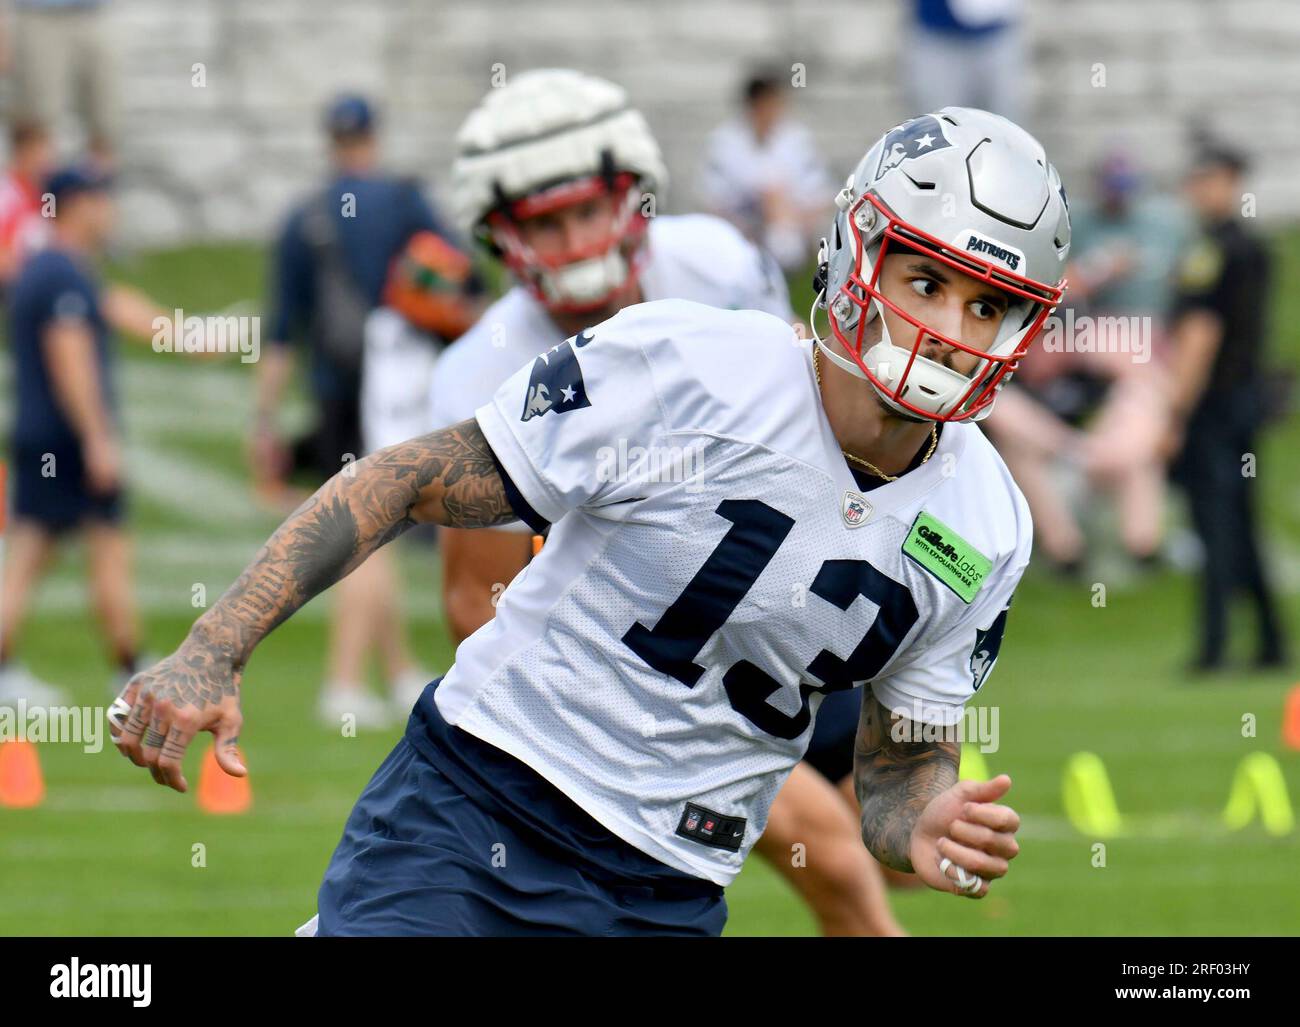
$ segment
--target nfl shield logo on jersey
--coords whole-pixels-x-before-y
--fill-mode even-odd
[[[871,504],[859,493],[851,491],[846,491],[843,498],[842,514],[845,524],[850,528],[859,526],[867,520],[872,510]]]

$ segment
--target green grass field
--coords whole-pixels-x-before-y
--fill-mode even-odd
[[[1193,582],[1171,571],[1137,584],[1103,561],[1085,585],[1067,586],[1032,569],[1016,599],[998,669],[980,698],[1000,708],[1001,749],[988,757],[991,770],[1013,775],[1011,801],[1023,814],[1022,853],[1009,877],[981,904],[929,893],[894,893],[898,917],[915,934],[1294,934],[1300,927],[1300,834],[1271,839],[1258,825],[1230,834],[1219,822],[1237,762],[1256,750],[1277,755],[1292,796],[1300,799],[1300,755],[1280,747],[1282,696],[1300,674],[1234,675],[1193,683],[1179,671],[1192,646]],[[192,798],[163,790],[109,747],[93,756],[67,744],[41,746],[48,798],[37,810],[0,810],[0,934],[285,934],[312,914],[319,879],[351,804],[400,730],[348,739],[316,726],[312,712],[325,646],[325,596],[261,646],[245,679],[243,744],[253,774],[254,810],[243,816],[217,819],[197,812]],[[250,405],[250,368],[232,363],[203,363],[136,350],[122,366],[141,598],[148,650],[161,655],[180,641],[193,617],[191,588],[201,582],[212,599],[227,586],[277,520],[249,500],[240,444]],[[106,705],[111,675],[81,593],[79,550],[65,551],[44,587],[19,655],[38,675],[68,687],[79,704]],[[261,299],[261,257],[246,247],[205,247],[140,256],[118,266],[115,273],[190,313]],[[1271,559],[1294,629],[1300,614],[1300,422],[1272,433],[1259,458]],[[1110,771],[1126,831],[1107,845],[1105,867],[1093,867],[1093,839],[1074,832],[1063,814],[1060,777],[1067,756],[1082,749],[1098,753]],[[732,935],[812,934],[812,920],[774,872],[755,857],[729,893]],[[430,668],[445,669],[452,652],[438,613],[435,552],[409,538],[399,543],[418,653]],[[1300,363],[1300,233],[1278,239],[1283,264],[1275,324],[1279,359]],[[1105,608],[1091,605],[1093,580],[1109,585]],[[1257,717],[1257,737],[1242,737],[1245,714]],[[193,787],[198,769],[197,751],[186,766]],[[193,866],[196,845],[204,846],[206,867]]]

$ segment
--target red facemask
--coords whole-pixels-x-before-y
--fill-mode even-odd
[[[583,313],[609,306],[620,292],[635,282],[642,269],[646,251],[644,243],[649,219],[641,213],[636,176],[620,172],[611,183],[601,175],[569,181],[534,193],[491,213],[486,222],[508,268],[553,313]],[[592,198],[606,195],[613,196],[615,212],[610,232],[588,244],[542,257],[525,242],[517,224],[525,219],[574,207]]]
[[[853,236],[856,256],[855,267],[836,296],[828,297],[830,330],[856,365],[888,401],[921,418],[943,422],[969,420],[990,407],[1000,385],[1014,370],[1063,296],[1065,283],[1049,284],[1026,278],[957,248],[898,219],[873,193],[866,193],[847,213],[846,221]],[[934,330],[884,296],[878,285],[882,266],[892,247],[905,247],[971,278],[987,282],[1009,296],[1011,304],[1003,318],[1016,318],[1016,327],[1007,335],[1004,330],[989,351],[980,350]],[[926,365],[938,364],[921,356],[927,338],[978,359],[968,386],[953,399],[950,393],[940,414],[921,405],[927,397],[937,402],[938,391],[931,387],[939,383],[953,389],[957,383]],[[888,339],[892,346],[908,355],[900,372],[867,358],[876,343],[866,346],[866,330],[873,314],[878,313],[874,300],[914,330],[908,339]],[[865,245],[860,219],[866,220],[867,232],[877,228],[881,217],[885,223],[868,277],[864,277]],[[950,375],[961,374],[946,367]],[[925,366],[925,374],[915,373]]]

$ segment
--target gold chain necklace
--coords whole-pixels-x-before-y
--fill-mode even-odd
[[[842,455],[851,462],[861,466],[871,473],[887,482],[892,482],[898,480],[899,475],[890,475],[882,471],[869,461],[841,449]],[[921,464],[927,463],[937,448],[938,436],[937,424],[932,423],[930,433],[930,443]],[[819,360],[819,347],[815,341],[813,347],[813,364],[816,379],[820,394],[822,384],[822,379]]]

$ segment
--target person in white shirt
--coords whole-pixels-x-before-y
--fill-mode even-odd
[[[709,139],[698,187],[707,209],[735,224],[746,236],[767,250],[784,270],[792,272],[805,268],[813,242],[829,211],[830,178],[809,130],[788,116],[783,81],[775,75],[757,74],[748,80],[743,91],[743,113],[716,128]]]

